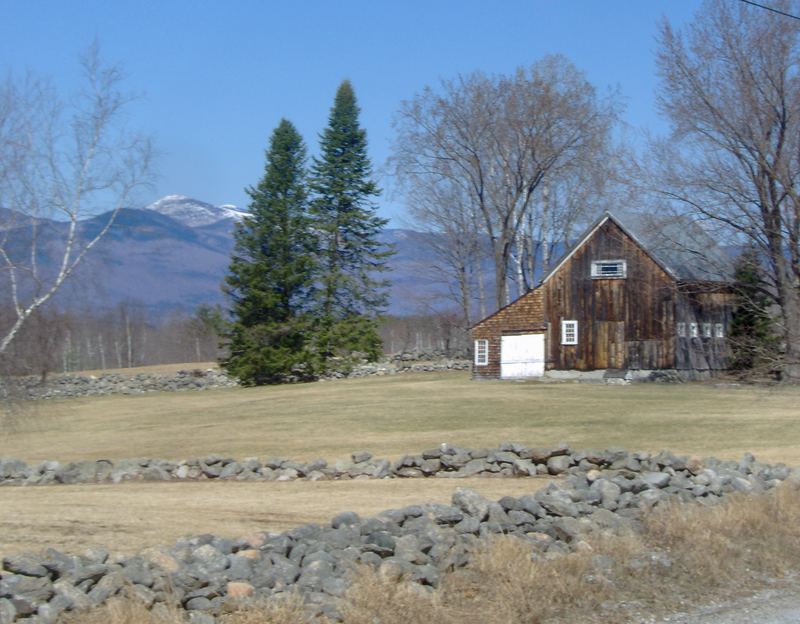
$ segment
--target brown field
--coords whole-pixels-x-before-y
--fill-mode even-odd
[[[357,449],[367,449],[379,457],[392,458],[448,442],[471,447],[494,446],[505,439],[543,446],[564,441],[577,448],[619,447],[657,451],[665,447],[676,452],[734,458],[749,450],[765,460],[800,464],[800,388],[700,385],[648,385],[618,386],[493,382],[471,382],[463,372],[368,378],[288,386],[129,396],[93,397],[35,403],[13,429],[0,436],[0,456],[14,456],[30,461],[46,459],[70,460],[145,456],[178,459],[218,452],[235,457],[278,455],[302,460],[321,457],[334,461]],[[0,488],[0,553],[52,545],[70,550],[96,542],[124,550],[170,541],[186,533],[211,532],[232,536],[257,530],[276,530],[311,521],[326,521],[338,511],[351,510],[364,514],[426,500],[447,501],[455,487],[469,484],[492,498],[529,491],[530,481],[394,481],[319,483],[187,483]]]
[[[519,496],[532,492],[548,483],[548,478],[522,479],[447,479],[244,483],[239,482],[128,483],[119,485],[16,487],[0,488],[0,557],[17,552],[36,551],[50,545],[68,552],[79,552],[90,546],[102,546],[117,552],[130,554],[145,547],[171,543],[183,535],[207,533],[234,538],[261,531],[281,531],[308,523],[327,523],[337,513],[348,509],[367,517],[387,509],[425,502],[449,503],[453,490],[459,486],[471,488],[494,500],[506,495]]]
[[[366,449],[381,457],[395,457],[448,442],[468,446],[493,446],[506,439],[544,446],[564,441],[578,448],[619,447],[657,451],[665,447],[677,452],[735,458],[750,450],[762,459],[800,464],[800,388],[752,386],[733,387],[695,384],[618,386],[470,381],[466,373],[432,373],[357,379],[284,386],[128,396],[90,397],[37,403],[14,430],[0,437],[0,456],[13,456],[35,461],[45,459],[67,460],[147,456],[178,459],[218,452],[236,457],[277,455],[298,459],[338,459],[357,449]]]

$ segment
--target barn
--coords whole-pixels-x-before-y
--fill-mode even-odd
[[[543,278],[538,286],[470,328],[474,348],[473,377],[477,379],[524,378],[571,374],[611,378],[633,378],[649,376],[653,371],[672,371],[688,380],[706,378],[726,368],[731,353],[727,339],[735,303],[732,262],[701,230],[673,221],[656,226],[638,218],[626,225],[608,211],[589,228]]]

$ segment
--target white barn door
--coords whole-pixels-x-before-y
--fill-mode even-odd
[[[501,336],[501,378],[516,378],[539,377],[544,375],[545,354],[543,333],[507,336]]]

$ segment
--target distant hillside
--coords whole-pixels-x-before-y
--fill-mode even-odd
[[[178,309],[190,312],[200,305],[224,302],[220,287],[226,272],[232,247],[232,233],[235,222],[246,214],[232,206],[215,206],[183,196],[172,195],[155,202],[145,209],[121,209],[109,233],[92,251],[76,276],[65,288],[58,300],[65,306],[85,306],[88,300],[96,310],[111,308],[124,301],[137,302],[156,314]],[[429,311],[431,305],[441,307],[446,288],[427,268],[433,259],[417,233],[402,229],[386,229],[380,239],[397,251],[389,260],[390,270],[384,275],[391,282],[389,314],[406,315]],[[55,271],[66,226],[63,222],[40,220],[40,262],[45,273]],[[19,222],[9,210],[0,215],[0,226],[19,230],[12,235],[17,253],[24,253],[30,237],[27,227],[16,228]],[[88,240],[102,228],[109,218],[108,213],[81,222],[81,238]]]

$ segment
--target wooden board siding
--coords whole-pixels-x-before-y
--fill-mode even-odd
[[[664,369],[675,367],[675,319],[674,310],[675,282],[642,248],[611,220],[607,221],[541,285],[544,304],[544,319],[548,327],[546,346],[547,354],[546,369],[592,370],[610,368]],[[626,278],[597,279],[591,277],[591,262],[600,260],[626,260],[627,271]],[[561,320],[578,320],[578,345],[561,345]]]
[[[488,339],[488,364],[484,366],[473,366],[473,377],[478,378],[488,378],[495,379],[500,377],[500,345],[502,335],[543,332],[545,328],[543,319],[542,298],[542,292],[538,289],[529,292],[479,323],[472,328],[472,340]]]
[[[687,337],[676,337],[676,361],[675,368],[682,370],[695,370],[702,371],[725,370],[728,366],[731,354],[728,338],[734,309],[736,302],[736,297],[733,291],[706,284],[679,284],[679,292],[676,298],[676,322],[685,322]],[[697,323],[700,330],[700,337],[692,338],[688,335],[690,323]],[[702,336],[702,327],[703,323],[712,323],[712,338]],[[716,323],[723,323],[725,337],[717,338],[714,334]]]

